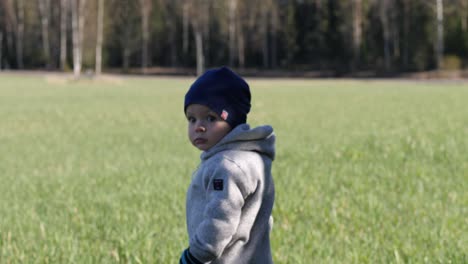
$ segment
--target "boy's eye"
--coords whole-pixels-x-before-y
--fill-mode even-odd
[[[188,122],[193,123],[197,120],[193,117],[189,117],[191,116],[187,117]]]
[[[209,122],[213,122],[216,121],[216,117],[212,115],[209,115],[207,118],[207,119]]]

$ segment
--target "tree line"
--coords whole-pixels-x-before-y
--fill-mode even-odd
[[[125,71],[137,68],[144,73],[153,67],[196,68],[198,73],[209,67],[223,64],[236,68],[305,70],[329,72],[335,74],[367,71],[389,73],[465,67],[468,63],[468,0],[90,0],[0,0],[0,69],[24,69],[73,70],[77,76],[84,69],[91,69],[98,74],[104,69],[118,69]]]

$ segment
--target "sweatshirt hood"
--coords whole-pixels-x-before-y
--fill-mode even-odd
[[[248,124],[241,124],[236,127],[215,145],[211,148],[201,154],[201,159],[205,160],[217,153],[222,151],[229,150],[254,151],[267,156],[273,160],[275,156],[275,135],[271,126],[267,125],[258,127],[251,129]]]

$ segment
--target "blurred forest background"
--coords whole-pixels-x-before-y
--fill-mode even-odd
[[[104,71],[112,72],[155,73],[199,73],[207,68],[222,65],[228,65],[241,71],[250,72],[268,71],[305,73],[314,72],[321,76],[375,76],[382,75],[389,76],[404,73],[447,70],[464,72],[468,65],[468,0],[0,0],[0,69],[35,69],[73,71],[75,75],[85,72],[100,73]]]

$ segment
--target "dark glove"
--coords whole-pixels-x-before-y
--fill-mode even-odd
[[[189,249],[186,249],[182,254],[180,259],[179,264],[203,264],[203,263],[196,259],[189,251]]]

